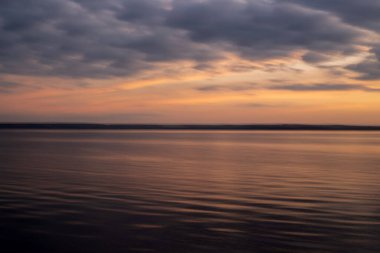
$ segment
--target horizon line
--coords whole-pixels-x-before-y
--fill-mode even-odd
[[[147,124],[143,123],[96,123],[62,122],[50,122],[52,123],[45,122],[41,123],[35,122],[2,122],[0,125],[0,129],[21,129],[28,130],[26,129],[47,130],[92,130],[349,130],[372,131],[380,131],[380,125],[368,125],[334,124],[313,124],[291,123],[286,123],[270,124],[266,123],[246,124],[233,124],[229,123],[213,124],[194,124],[190,123],[178,124],[170,123],[166,124],[152,123]]]

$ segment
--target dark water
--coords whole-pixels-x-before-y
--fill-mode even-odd
[[[380,132],[198,132],[90,131],[0,131],[0,240],[2,252],[202,252],[302,252],[323,253],[380,252]]]

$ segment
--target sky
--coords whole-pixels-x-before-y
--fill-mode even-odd
[[[0,0],[0,122],[83,122],[106,123],[180,123],[211,124],[287,123],[380,125],[380,0],[106,0]]]

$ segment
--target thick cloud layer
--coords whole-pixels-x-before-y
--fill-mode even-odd
[[[239,52],[241,56],[255,59],[260,58],[268,58],[288,55],[298,49],[327,52],[342,51],[354,51],[354,43],[359,39],[360,31],[341,22],[337,18],[326,13],[298,6],[293,4],[275,3],[269,3],[265,1],[251,1],[247,2],[219,0],[197,2],[191,1],[182,2],[182,1],[175,2],[173,11],[169,14],[168,25],[188,31],[192,40],[203,43],[211,43],[216,42],[225,43],[233,50]]]
[[[220,59],[228,52],[252,61],[288,56],[297,51],[305,51],[304,61],[311,63],[328,60],[329,53],[346,55],[355,54],[359,45],[366,45],[364,29],[378,34],[379,14],[380,9],[378,1],[336,0],[309,1],[233,0],[109,0],[1,0],[0,5],[0,74],[101,78],[120,76],[129,76],[142,71],[158,68],[159,63],[168,63],[186,60],[191,61],[197,66],[212,64],[215,60]],[[373,45],[375,55],[372,59],[350,68],[362,74],[362,79],[379,78],[380,74],[376,68],[379,64],[379,53]],[[359,16],[355,10],[361,10]]]
[[[372,46],[371,55],[361,63],[349,66],[348,69],[358,72],[360,74],[358,79],[369,80],[380,80],[380,1],[376,0],[321,0],[315,1],[293,0],[286,0],[284,1],[289,2],[315,9],[326,11],[332,15],[340,18],[344,22],[353,26],[361,28],[373,33],[372,37],[367,43]]]
[[[380,1],[376,0],[320,0],[316,1],[294,0],[277,0],[283,2],[290,2],[316,9],[327,11],[338,17],[342,19],[346,22],[353,25],[362,27],[371,30],[380,30]]]
[[[155,63],[177,60],[207,61],[215,58],[217,54],[206,45],[194,43],[187,39],[182,31],[174,30],[161,25],[166,13],[164,1],[150,1],[146,0],[132,1],[102,1],[38,0],[34,1],[24,0],[10,1],[0,1],[0,59],[1,63],[0,72],[5,73],[36,75],[46,75],[76,77],[90,77],[127,76],[139,71],[153,68]]]

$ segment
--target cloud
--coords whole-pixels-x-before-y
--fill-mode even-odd
[[[353,71],[358,72],[360,76],[357,78],[363,80],[380,80],[380,46],[379,42],[380,38],[380,1],[374,0],[321,0],[315,1],[293,0],[284,0],[287,2],[293,3],[315,9],[326,11],[339,18],[344,22],[353,26],[368,30],[372,33],[372,39],[367,41],[366,45],[372,48],[371,51],[374,55],[367,58],[358,64],[348,66],[347,69]]]
[[[321,0],[315,1],[293,0],[277,0],[282,2],[284,1],[294,3],[311,8],[316,9],[327,11],[342,19],[343,21],[355,26],[359,26],[371,30],[380,31],[380,2],[376,0]]]
[[[290,105],[288,104],[277,104],[261,103],[246,103],[244,104],[240,104],[240,106],[256,108],[274,108],[283,107],[287,107]]]
[[[12,82],[0,82],[0,88],[4,88],[4,89],[17,87],[21,85],[20,84]]]
[[[380,80],[380,44],[378,45],[371,50],[372,54],[359,63],[355,64],[352,64],[346,67],[346,69],[359,73],[359,75],[356,79],[363,80]]]
[[[197,87],[196,90],[203,92],[235,91],[238,92],[240,91],[261,90],[282,90],[300,92],[326,91],[351,91],[355,90],[369,92],[380,92],[380,88],[374,88],[361,84],[330,84],[326,83],[310,84],[287,84],[270,86],[268,85],[264,86],[264,85],[259,86],[259,85],[252,83],[246,83],[248,84],[232,85],[208,85]]]
[[[50,76],[104,78],[118,76],[129,76],[145,70],[155,69],[157,62],[167,62],[181,60],[206,61],[216,58],[218,53],[204,45],[194,43],[185,38],[182,32],[161,25],[160,20],[165,18],[164,1],[149,1],[145,0],[133,1],[126,1],[114,0],[103,2],[98,1],[42,0],[30,1],[26,0],[14,1],[0,1],[0,69],[1,73]]]
[[[364,61],[360,63],[348,66],[347,69],[357,72],[360,74],[357,79],[364,80],[380,80],[380,63],[379,61],[372,58],[369,58]]]
[[[269,89],[274,90],[280,90],[297,91],[301,91],[305,92],[310,91],[349,91],[356,90],[370,92],[380,92],[380,88],[372,88],[364,85],[358,84],[314,84],[310,85],[300,84],[287,84],[285,85],[281,85],[269,87]]]
[[[176,63],[182,61],[191,61],[195,66],[211,66],[228,53],[253,61],[281,57],[289,57],[293,53],[300,50],[311,53],[304,60],[316,59],[315,55],[330,53],[351,54],[356,52],[356,46],[362,43],[363,31],[343,22],[338,17],[342,16],[346,17],[350,12],[331,14],[327,7],[310,5],[295,1],[275,1],[253,0],[249,1],[227,0],[110,0],[106,1],[96,0],[1,0],[0,5],[0,73],[7,74],[80,78],[93,78],[128,77],[146,71],[159,69],[162,63]],[[368,27],[375,26],[376,16],[371,14],[372,19],[367,18],[365,22],[346,18],[350,24],[364,24]]]
[[[161,114],[153,113],[113,113],[102,113],[94,115],[88,114],[62,114],[58,115],[54,114],[50,115],[51,114],[25,113],[6,113],[0,112],[0,122],[42,122],[40,123],[49,122],[76,122],[85,123],[89,122],[106,123],[126,123],[130,122],[132,123],[141,122],[150,123],[155,121],[161,117]]]
[[[246,84],[242,84],[224,85],[206,85],[197,87],[196,90],[204,92],[224,91],[242,91],[251,90],[256,88],[256,84],[250,83],[244,83]]]
[[[313,64],[316,64],[327,61],[331,58],[325,54],[323,54],[315,52],[309,52],[305,54],[304,54],[302,58],[305,62]]]
[[[29,91],[34,90],[39,88],[36,86],[29,86],[22,84],[14,82],[2,81],[0,81],[0,94],[11,94]]]
[[[263,59],[287,56],[296,50],[302,49],[311,51],[332,52],[337,51],[341,52],[348,51],[353,52],[355,43],[359,39],[361,34],[360,30],[343,23],[337,18],[325,12],[304,7],[295,4],[269,1],[244,1],[210,0],[208,1],[175,1],[167,21],[168,25],[188,32],[190,39],[200,43],[212,43],[216,45],[224,45],[224,49],[236,52],[242,57],[254,59]]]

